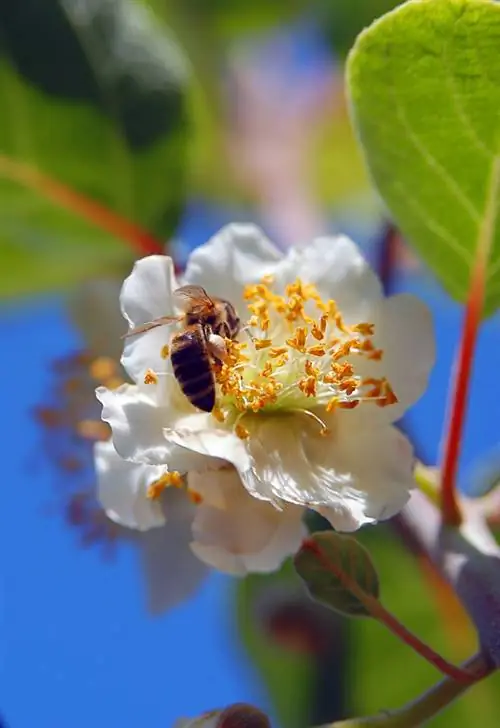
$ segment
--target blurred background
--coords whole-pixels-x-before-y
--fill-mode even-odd
[[[438,459],[447,388],[462,312],[447,298],[391,226],[370,187],[349,121],[342,77],[346,54],[362,27],[397,4],[394,0],[113,0],[18,0],[0,4],[0,361],[4,415],[0,425],[4,474],[0,491],[0,717],[2,728],[168,728],[178,718],[244,700],[269,711],[276,727],[297,728],[402,705],[437,680],[434,670],[373,622],[343,619],[307,600],[288,564],[276,575],[231,579],[176,560],[175,541],[184,534],[124,532],[107,522],[93,498],[92,442],[101,436],[92,392],[98,380],[116,377],[122,329],[117,308],[118,287],[136,258],[162,249],[172,254],[181,269],[190,251],[229,221],[256,221],[281,248],[304,244],[315,235],[346,232],[362,246],[389,291],[413,290],[434,310],[439,357],[428,392],[403,423],[422,461],[432,465]],[[406,550],[393,524],[360,533],[380,570],[384,601],[411,629],[454,661],[474,651],[475,636],[459,604],[427,563]],[[461,489],[473,497],[487,491],[498,478],[500,456],[495,407],[483,410],[481,372],[500,367],[499,324],[497,316],[484,325],[479,346],[469,423],[461,465]],[[435,726],[497,726],[500,706],[499,678],[495,675],[434,721]],[[489,380],[488,399],[500,404],[500,383]]]

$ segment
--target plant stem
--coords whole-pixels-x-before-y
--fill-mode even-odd
[[[473,680],[467,684],[459,683],[448,677],[437,684],[421,696],[397,711],[392,711],[368,717],[350,719],[330,724],[329,728],[366,728],[378,726],[380,728],[418,728],[434,717],[473,685],[483,679],[494,671],[494,667],[487,663],[483,655],[478,654],[465,663],[462,669],[473,675]]]
[[[472,675],[449,662],[409,630],[391,613],[383,606],[379,599],[364,591],[362,587],[336,564],[332,563],[327,555],[313,539],[307,539],[302,546],[313,552],[326,570],[330,571],[364,606],[371,615],[382,623],[394,634],[409,646],[418,654],[439,670],[443,674],[462,684],[470,684],[473,679]]]
[[[67,186],[39,172],[36,168],[0,154],[0,175],[33,190],[55,204],[75,214],[126,243],[143,255],[163,253],[163,245],[150,234],[134,223],[118,215],[99,203],[79,193]]]
[[[471,274],[470,286],[465,313],[455,379],[451,397],[451,405],[443,458],[442,473],[442,492],[441,509],[443,521],[446,525],[457,526],[461,524],[462,518],[456,496],[456,477],[464,427],[473,361],[486,290],[487,268],[494,236],[498,209],[498,195],[500,191],[500,158],[496,157],[492,166],[487,198],[481,225],[479,229],[474,263]]]
[[[464,427],[473,361],[484,297],[486,268],[484,263],[478,255],[472,275],[472,281],[464,317],[461,341],[452,393],[452,403],[450,409],[449,423],[446,428],[446,436],[442,468],[441,508],[444,524],[458,526],[462,521],[462,516],[458,504],[456,494],[456,477]]]

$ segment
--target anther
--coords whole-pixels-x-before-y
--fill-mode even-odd
[[[326,351],[325,346],[321,345],[314,345],[307,348],[307,352],[309,355],[316,356],[320,357],[325,355]]]
[[[317,381],[316,377],[312,376],[308,376],[299,380],[298,385],[299,389],[308,397],[316,396],[317,390]]]
[[[191,489],[187,489],[187,494],[189,498],[189,499],[193,504],[198,505],[203,502],[203,498],[201,494],[196,491]]]
[[[255,349],[259,350],[270,347],[272,344],[272,340],[270,339],[261,339],[255,338],[253,341]]]
[[[151,384],[157,384],[158,382],[158,376],[150,369],[148,369],[144,377],[144,384],[148,385]]]
[[[164,345],[161,350],[161,356],[163,359],[167,359],[169,355],[170,351],[170,349],[168,345]]]
[[[250,434],[249,430],[242,425],[241,424],[237,424],[234,429],[236,435],[241,439],[246,439],[248,438]]]
[[[355,399],[357,400],[344,401],[340,401],[338,404],[339,407],[343,409],[353,409],[357,407],[360,403],[360,400]]]
[[[220,408],[216,407],[214,407],[211,414],[218,422],[223,423],[225,420],[225,415]]]
[[[147,498],[153,500],[158,498],[166,488],[171,486],[177,488],[183,487],[183,480],[181,474],[177,471],[171,471],[166,473],[149,485],[147,492]]]
[[[285,354],[287,354],[287,347],[272,347],[269,352],[269,357],[272,358],[276,358],[281,356]]]
[[[92,378],[101,382],[108,380],[116,374],[116,364],[114,360],[109,357],[99,357],[90,364],[89,371]]]

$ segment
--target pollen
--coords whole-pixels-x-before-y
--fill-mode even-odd
[[[92,378],[100,382],[104,382],[107,380],[111,379],[116,375],[117,369],[117,364],[111,357],[98,357],[89,365],[89,372]]]
[[[273,346],[272,345],[272,340],[270,339],[254,339],[254,345],[256,350],[259,350]]]
[[[222,423],[225,421],[226,417],[223,411],[218,407],[214,407],[211,414],[218,422]]]
[[[181,475],[178,471],[172,471],[166,473],[156,480],[151,483],[148,488],[146,494],[148,499],[154,500],[158,499],[166,488],[171,487],[180,488],[183,486],[184,482]]]
[[[299,380],[298,385],[299,389],[304,393],[306,397],[312,397],[316,396],[317,390],[317,378],[314,376],[308,376]]]
[[[187,489],[187,494],[189,499],[193,504],[198,505],[202,503],[203,502],[203,498],[201,494],[196,491],[192,489]]]
[[[162,358],[166,360],[169,356],[170,352],[170,348],[166,343],[161,349],[161,350],[160,354]]]
[[[307,352],[309,355],[316,356],[320,357],[325,355],[326,351],[325,347],[322,345],[314,345],[307,348]]]
[[[241,439],[247,439],[250,435],[250,434],[249,430],[242,425],[241,424],[237,424],[235,428],[235,434]]]
[[[82,438],[94,441],[106,441],[109,437],[109,426],[104,422],[100,420],[95,420],[87,419],[79,422],[77,426],[77,432]]]
[[[151,384],[157,384],[158,382],[158,376],[150,369],[148,369],[144,377],[144,384],[148,385]]]
[[[384,352],[375,345],[376,325],[368,321],[348,323],[334,299],[324,299],[315,286],[297,279],[285,287],[283,293],[274,292],[272,279],[266,276],[261,282],[245,287],[244,296],[248,310],[246,329],[252,330],[247,343],[226,339],[227,357],[214,371],[217,387],[217,404],[212,413],[215,419],[232,428],[236,435],[245,441],[250,435],[249,430],[241,424],[241,418],[247,414],[251,417],[274,412],[300,412],[316,423],[321,437],[331,434],[330,423],[322,419],[321,412],[330,414],[363,406],[389,406],[397,403],[397,396],[387,379],[376,375]]]

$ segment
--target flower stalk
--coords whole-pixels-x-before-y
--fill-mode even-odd
[[[473,676],[471,681],[466,684],[457,682],[448,676],[425,693],[404,707],[396,711],[388,711],[372,716],[345,720],[330,724],[329,728],[368,728],[372,727],[387,728],[418,728],[426,723],[453,702],[472,686],[492,673],[494,669],[480,652],[465,663],[462,670]]]
[[[441,510],[444,524],[457,527],[462,523],[462,516],[458,502],[456,490],[456,480],[459,458],[461,449],[474,356],[485,293],[486,263],[482,256],[478,256],[472,274],[471,286],[465,311],[461,342],[457,360],[448,425],[447,424],[442,470]]]

